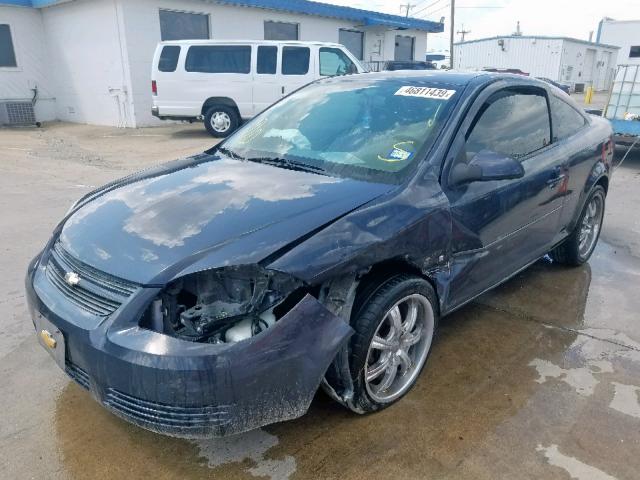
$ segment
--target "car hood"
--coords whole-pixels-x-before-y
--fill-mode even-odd
[[[143,284],[162,284],[177,276],[201,269],[258,262],[285,249],[290,244],[392,189],[390,185],[332,177],[256,163],[205,155],[194,158],[193,162],[182,162],[178,168],[160,169],[112,184],[75,210],[65,221],[59,237],[63,248],[79,260],[104,272]]]

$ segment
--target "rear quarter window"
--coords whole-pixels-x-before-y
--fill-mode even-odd
[[[558,141],[565,139],[575,134],[585,126],[586,120],[575,108],[555,96],[551,95],[550,99],[552,118],[553,140]]]
[[[161,53],[158,65],[158,70],[162,72],[173,72],[176,70],[179,57],[180,53],[180,46],[164,46]]]
[[[186,72],[215,73],[233,73],[246,74],[250,73],[251,51],[251,46],[237,46],[233,45],[223,46],[191,46],[188,51],[185,66]]]

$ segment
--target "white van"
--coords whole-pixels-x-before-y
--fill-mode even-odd
[[[153,115],[161,119],[190,121],[203,119],[209,134],[218,137],[225,137],[238,127],[242,120],[251,118],[287,94],[321,77],[364,72],[365,70],[356,58],[342,45],[333,43],[289,41],[237,41],[184,40],[159,42],[154,56],[152,72]]]

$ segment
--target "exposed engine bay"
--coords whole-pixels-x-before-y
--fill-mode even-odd
[[[255,265],[244,266],[204,271],[178,279],[170,284],[153,303],[143,318],[141,325],[152,330],[186,340],[197,342],[218,343],[234,343],[254,336],[269,328],[307,293],[301,282],[284,273],[264,269]]]

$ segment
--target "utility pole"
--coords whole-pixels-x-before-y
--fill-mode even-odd
[[[451,0],[450,29],[450,68],[453,69],[454,63],[454,45],[455,23],[455,0]]]
[[[465,35],[472,32],[469,30],[465,30],[464,28],[464,24],[462,24],[462,29],[463,30],[455,32],[460,35],[461,35],[461,40],[459,41],[464,42],[465,40]]]
[[[414,8],[417,5],[407,2],[407,4],[401,4],[400,7],[400,11],[401,13],[403,9],[406,9],[406,13],[405,17],[408,17],[409,15],[410,10]]]

